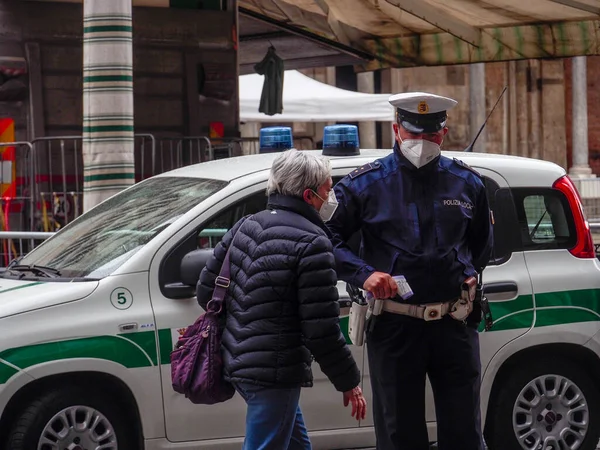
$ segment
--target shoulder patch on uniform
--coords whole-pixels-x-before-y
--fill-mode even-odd
[[[454,162],[458,164],[460,166],[470,171],[479,177],[481,177],[481,174],[473,168],[467,164],[463,161],[456,158],[453,158]]]
[[[381,167],[380,163],[376,161],[372,163],[368,163],[356,169],[349,173],[349,178],[353,179],[363,174],[373,170]]]

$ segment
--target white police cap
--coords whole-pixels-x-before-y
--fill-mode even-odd
[[[412,92],[393,95],[389,99],[390,104],[396,108],[397,121],[408,131],[414,133],[422,133],[435,132],[440,130],[445,126],[447,118],[447,110],[456,106],[458,102],[453,99],[433,94],[421,92]]]

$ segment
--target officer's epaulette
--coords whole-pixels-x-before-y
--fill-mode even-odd
[[[473,168],[467,164],[463,161],[456,158],[453,158],[455,163],[456,163],[462,167],[470,171],[479,177],[481,177],[481,174]]]
[[[378,161],[376,161],[372,163],[368,163],[356,169],[349,173],[350,178],[353,179],[363,174],[378,168],[382,166],[381,165]]]

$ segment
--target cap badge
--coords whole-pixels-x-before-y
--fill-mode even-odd
[[[419,114],[427,114],[429,111],[429,107],[427,103],[428,102],[422,101],[418,104],[417,110]]]

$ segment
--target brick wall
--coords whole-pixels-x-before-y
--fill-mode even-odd
[[[588,102],[588,129],[589,151],[589,163],[595,175],[600,175],[600,123],[595,112],[595,108],[600,104],[600,57],[596,56],[591,56],[587,58]],[[568,165],[571,166],[572,162],[572,91],[572,59],[564,59],[565,75],[565,96],[566,118],[567,150]]]
[[[151,132],[158,135],[175,135],[208,134],[210,121],[223,121],[229,134],[237,134],[237,112],[236,55],[233,49],[199,49],[199,42],[230,38],[233,18],[230,13],[217,11],[193,11],[177,9],[136,7],[133,11],[134,31],[134,75],[135,125],[137,133]],[[48,136],[81,134],[82,118],[82,69],[83,59],[82,36],[82,8],[80,4],[58,3],[38,3],[34,8],[30,2],[0,2],[0,42],[33,43],[39,46],[41,77],[41,101],[44,123],[38,135]],[[0,101],[0,114],[16,116],[18,121],[19,138],[26,138],[28,103],[23,101],[16,105]],[[187,90],[191,84],[199,84],[198,88],[204,96],[204,103],[196,108],[197,117],[191,118]],[[186,83],[201,67],[203,71],[202,83]],[[226,94],[227,98],[212,98]],[[197,96],[189,100],[197,103]]]

